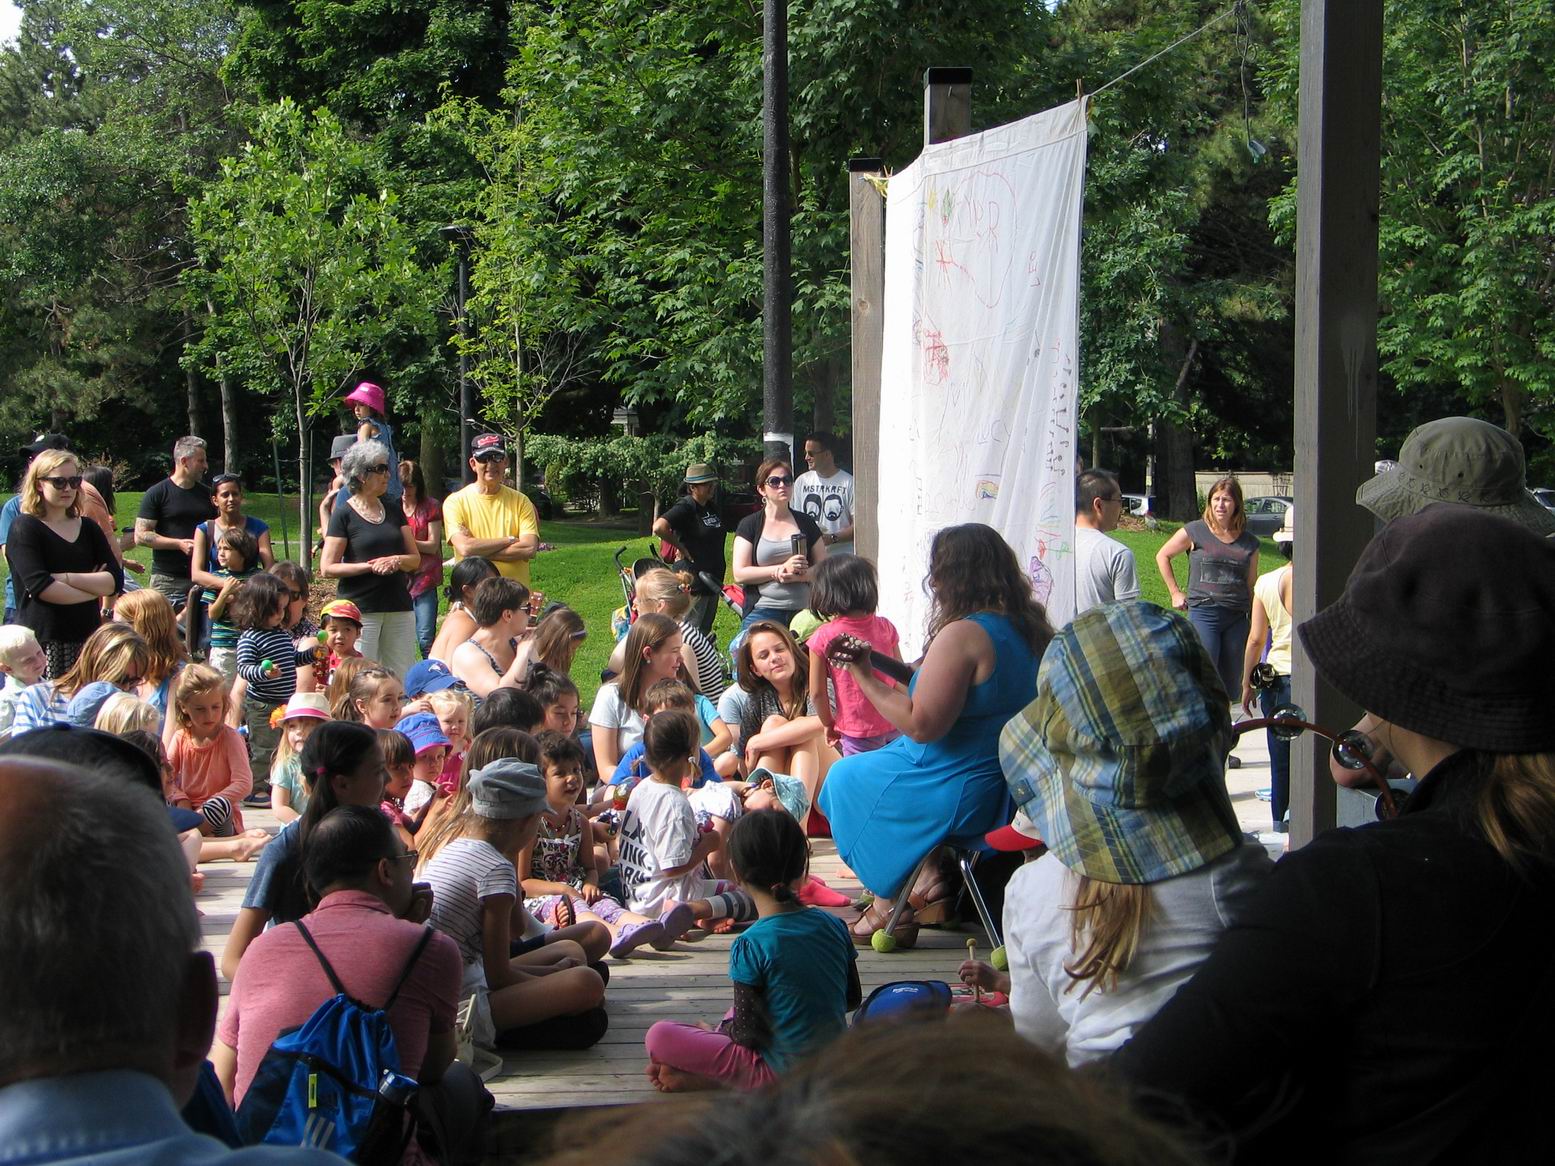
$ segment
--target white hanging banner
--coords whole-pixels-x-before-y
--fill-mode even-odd
[[[994,527],[1016,551],[1055,627],[1072,619],[1075,462],[1078,394],[1078,302],[1080,237],[1087,135],[1083,100],[983,133],[927,147],[912,165],[890,177],[888,189],[879,474],[880,611],[897,625],[908,660],[922,647],[929,602],[924,587],[931,539],[944,526],[978,521]]]

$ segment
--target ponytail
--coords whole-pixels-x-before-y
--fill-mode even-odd
[[[1524,878],[1555,860],[1555,753],[1502,754],[1480,753],[1478,759],[1482,781],[1475,808],[1476,821],[1487,842]]]

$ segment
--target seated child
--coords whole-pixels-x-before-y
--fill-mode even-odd
[[[436,716],[429,712],[414,712],[400,719],[393,728],[408,738],[414,750],[413,780],[405,796],[405,812],[412,834],[419,827],[434,799],[443,796],[439,784],[450,748],[449,738],[445,735]]]
[[[522,910],[512,857],[533,841],[541,812],[546,808],[545,785],[534,763],[504,757],[472,772],[468,779],[469,808],[452,840],[441,846],[422,870],[433,889],[432,924],[458,942],[465,965],[460,994],[475,996],[473,1023],[475,1042],[485,1047],[510,1039],[529,1047],[589,1047],[602,1036],[609,1022],[603,1012],[604,982],[599,973],[587,966],[556,966],[564,962],[587,963],[582,947],[562,941],[515,958],[509,956],[514,912]]]
[[[841,555],[824,561],[815,569],[811,598],[814,608],[829,620],[815,630],[805,643],[809,654],[809,695],[814,708],[844,757],[877,749],[900,737],[900,731],[874,707],[847,669],[832,666],[826,655],[828,647],[841,636],[851,635],[870,644],[876,650],[896,659],[901,659],[898,632],[889,620],[877,614],[878,584],[875,566],[867,559],[854,555]],[[876,678],[893,687],[896,683],[877,671]]]
[[[696,813],[681,786],[696,771],[699,733],[693,714],[672,709],[653,715],[644,732],[650,774],[632,789],[620,831],[620,867],[628,908],[641,915],[658,918],[665,935],[651,943],[662,951],[699,922],[711,923],[725,919],[741,922],[756,918],[752,899],[729,883],[704,876],[704,860],[721,846],[722,836],[715,831],[698,831]]]
[[[464,758],[469,746],[469,729],[473,712],[473,702],[468,692],[458,688],[447,688],[430,693],[426,697],[442,731],[449,741],[449,750],[433,789],[417,789],[407,803],[407,811],[413,814],[421,812],[426,803],[434,796],[450,797],[457,793]]]
[[[202,859],[226,857],[245,862],[270,840],[266,830],[244,831],[240,803],[253,785],[246,746],[241,736],[226,721],[228,694],[226,682],[218,671],[206,665],[190,664],[179,673],[173,687],[173,721],[175,726],[166,748],[172,779],[165,796],[169,804],[195,810],[201,815]]]
[[[0,741],[9,736],[15,715],[16,705],[24,689],[43,680],[47,659],[32,629],[18,624],[0,625],[0,676],[4,677],[3,686],[0,690]]]
[[[306,808],[308,793],[300,767],[299,757],[306,742],[318,725],[331,719],[326,700],[321,692],[295,693],[284,707],[275,711],[273,718],[280,732],[271,766],[271,808],[281,825],[300,817]]]
[[[375,730],[384,758],[386,777],[380,810],[390,821],[408,849],[414,849],[414,837],[418,824],[405,808],[405,799],[414,784],[416,755],[411,739],[397,729]]]
[[[568,914],[556,915],[557,907],[569,904],[571,920],[599,920],[610,930],[613,940],[609,955],[620,959],[642,945],[662,937],[663,929],[658,922],[625,910],[619,902],[601,891],[588,820],[576,802],[583,783],[584,752],[574,737],[545,730],[537,738],[547,793],[547,809],[541,813],[537,836],[517,857],[526,909],[543,919],[550,915],[559,922],[568,919]]]
[[[656,1088],[667,1092],[728,1086],[750,1090],[772,1082],[776,1074],[844,1032],[847,1012],[857,1007],[862,997],[854,947],[845,927],[834,915],[801,905],[797,894],[807,874],[809,852],[803,828],[786,812],[770,810],[748,814],[735,825],[729,837],[729,857],[743,891],[753,900],[760,918],[731,945],[728,973],[734,984],[734,1004],[717,1029],[660,1020],[647,1032],[648,1074]]]

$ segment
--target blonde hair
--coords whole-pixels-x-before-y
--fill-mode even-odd
[[[34,632],[26,626],[17,624],[0,625],[0,661],[12,668],[16,667],[21,654],[39,646]]]
[[[119,598],[114,607],[115,615],[137,631],[146,642],[150,655],[147,678],[154,686],[179,669],[187,659],[187,651],[178,631],[175,613],[169,600],[159,592],[149,587],[127,593]]]
[[[440,717],[456,709],[463,709],[467,722],[473,718],[474,704],[470,694],[460,689],[451,687],[427,695],[426,700]]]
[[[326,699],[331,709],[332,719],[359,720],[359,714],[355,713],[354,708],[348,708],[350,692],[358,674],[366,669],[382,669],[376,662],[364,657],[347,657],[336,666],[325,691]],[[352,715],[342,715],[348,710]]]
[[[1227,492],[1233,500],[1234,510],[1224,532],[1240,536],[1245,529],[1246,521],[1243,492],[1239,481],[1236,477],[1228,475],[1219,479],[1212,484],[1205,495],[1205,508],[1202,515],[1203,521],[1213,529],[1218,529],[1214,520],[1211,505],[1216,494],[1222,491]]]
[[[587,631],[582,618],[571,607],[559,606],[544,616],[537,625],[533,639],[532,659],[543,664],[552,671],[564,675],[568,675],[582,641],[575,633]]]
[[[1120,974],[1128,969],[1137,953],[1149,918],[1152,902],[1149,885],[1140,884],[1110,884],[1081,875],[1078,879],[1074,902],[1071,906],[1070,943],[1073,958],[1063,966],[1073,981],[1068,990],[1084,983],[1081,1000],[1098,988],[1104,992],[1115,991]]]
[[[273,778],[279,773],[286,763],[299,756],[300,750],[293,749],[286,727],[289,719],[310,721],[315,727],[328,722],[317,718],[309,717],[287,718],[283,715],[279,723],[280,730],[272,757],[270,772]]]
[[[66,699],[73,697],[85,685],[94,681],[103,680],[118,684],[129,674],[132,667],[139,669],[143,675],[149,664],[150,652],[145,640],[128,624],[109,623],[100,626],[88,637],[75,663],[55,684],[55,692]]]
[[[663,568],[656,568],[647,572],[636,582],[635,589],[638,597],[647,599],[660,606],[662,613],[677,621],[682,620],[690,608],[692,600],[692,587],[695,582],[695,577],[686,571],[676,572]]]
[[[170,712],[178,729],[185,730],[189,728],[190,721],[184,708],[185,701],[220,688],[223,695],[223,720],[229,711],[230,694],[225,677],[218,671],[204,664],[190,664],[181,671],[174,682],[170,702]]]
[[[161,729],[162,717],[154,706],[129,693],[118,692],[109,696],[100,708],[93,725],[96,729],[116,735],[120,735],[137,730],[156,735]]]
[[[1555,753],[1499,754],[1483,753],[1479,755],[1483,780],[1475,805],[1476,821],[1487,842],[1521,875],[1527,876],[1555,860]]]
[[[20,494],[20,512],[39,518],[44,514],[44,509],[39,479],[45,476],[51,476],[67,462],[75,464],[78,474],[82,468],[80,460],[75,454],[67,450],[45,450],[37,455],[29,464],[24,474]],[[73,500],[67,509],[67,515],[80,516],[84,489],[78,487]]]

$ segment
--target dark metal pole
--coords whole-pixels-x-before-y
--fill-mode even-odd
[[[763,373],[764,445],[767,455],[793,458],[790,210],[788,192],[789,145],[788,102],[787,0],[764,0],[763,72],[763,140],[764,350]]]

